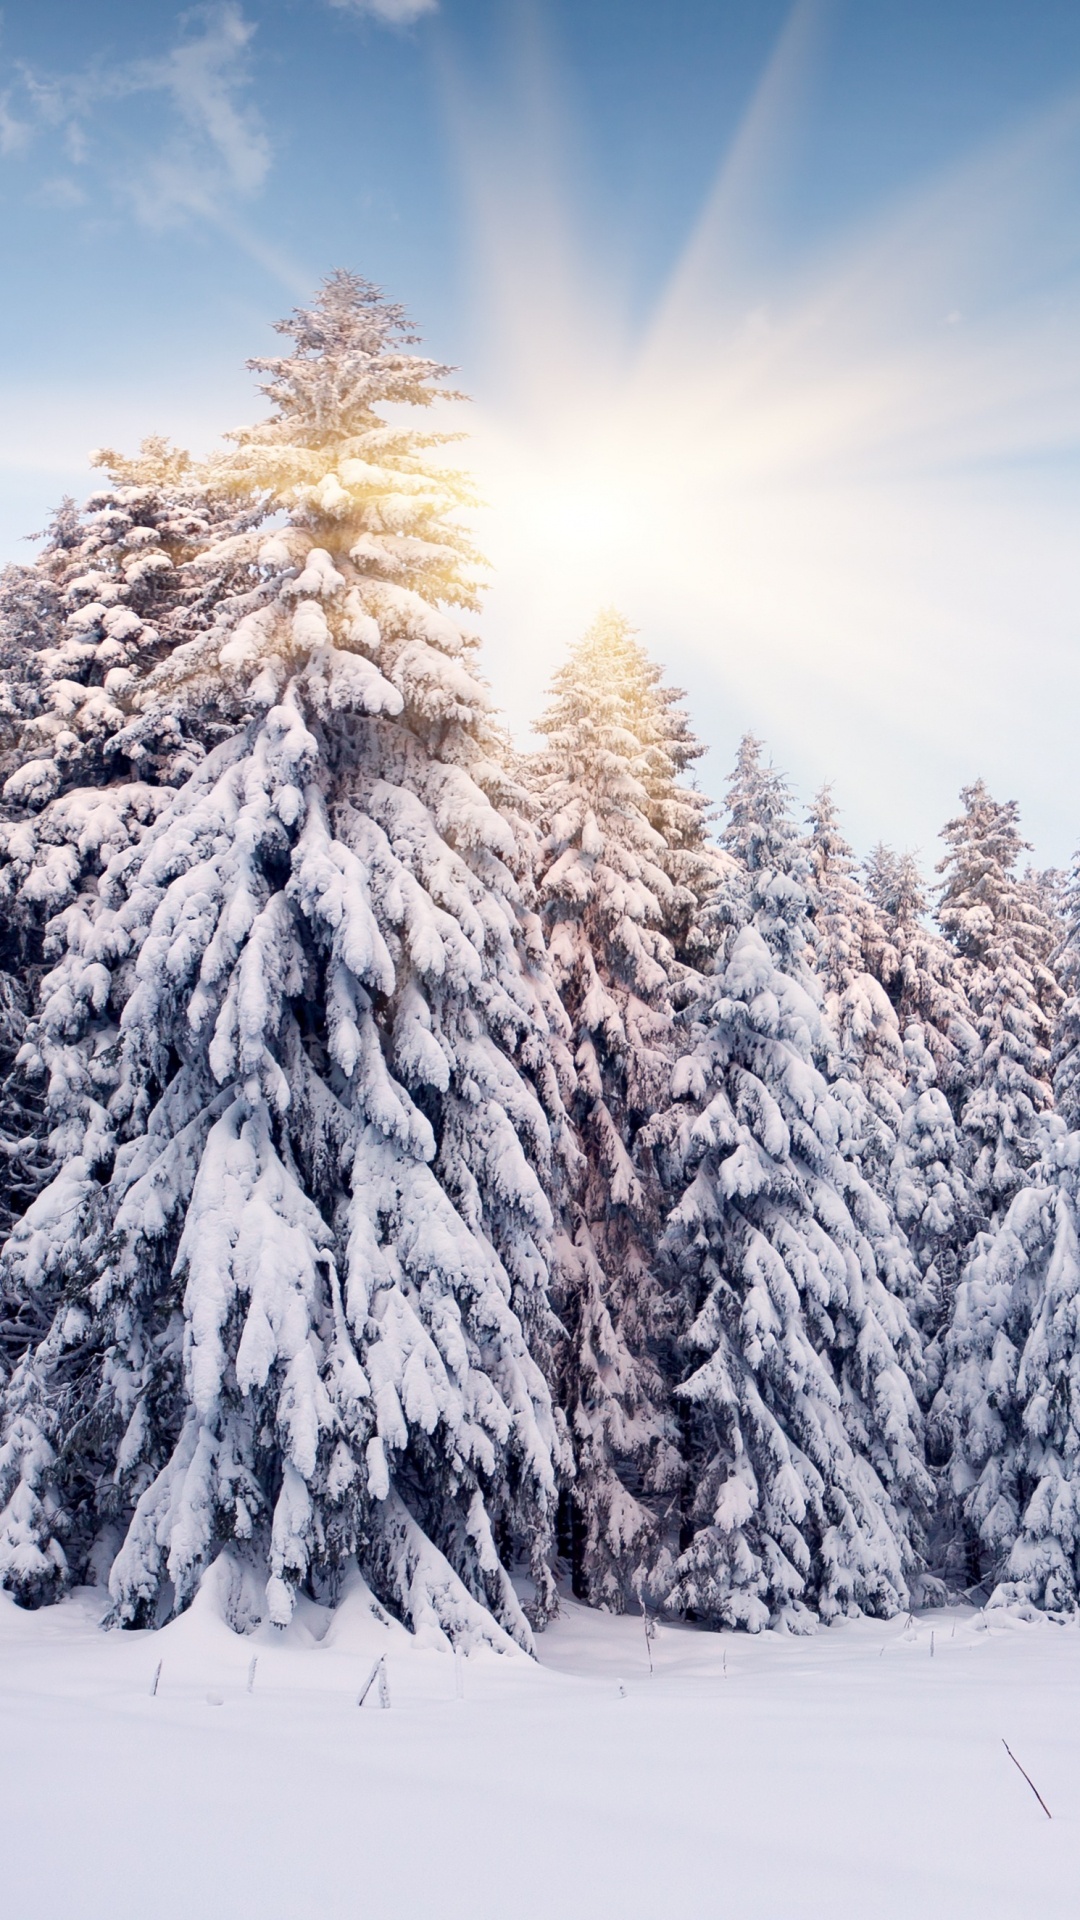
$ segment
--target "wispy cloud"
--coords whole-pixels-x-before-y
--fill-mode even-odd
[[[250,97],[249,49],[256,29],[233,0],[198,10],[182,19],[180,37],[163,55],[113,64],[98,62],[75,74],[44,73],[22,64],[0,102],[0,153],[20,154],[51,139],[50,160],[58,147],[71,173],[48,181],[45,195],[55,204],[77,205],[84,195],[80,176],[92,176],[148,226],[164,227],[194,216],[215,218],[260,191],[271,167],[272,149],[264,124]],[[164,121],[147,142],[140,110],[148,107]],[[132,125],[117,110],[123,104],[130,106]]]
[[[419,18],[438,11],[439,0],[330,0],[330,4],[340,9],[374,17],[388,24],[401,26],[411,24]]]
[[[0,97],[0,156],[18,152],[27,144],[32,131],[28,122],[18,118],[11,105],[12,90],[8,89]]]

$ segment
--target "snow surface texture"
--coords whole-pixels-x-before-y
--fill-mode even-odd
[[[650,1678],[641,1616],[607,1617],[569,1602],[541,1640],[542,1666],[518,1652],[455,1657],[378,1620],[366,1588],[352,1584],[336,1616],[302,1601],[288,1630],[235,1636],[223,1622],[215,1569],[187,1614],[159,1632],[99,1633],[103,1591],[86,1590],[32,1615],[0,1596],[0,1811],[7,1913],[79,1914],[82,1920],[186,1920],[193,1914],[257,1920],[419,1920],[655,1920],[668,1913],[750,1920],[1062,1920],[1075,1914],[1080,1855],[1080,1751],[1075,1736],[1080,1677],[1080,1631],[956,1609],[891,1622],[851,1621],[806,1639],[659,1628]],[[356,1698],[379,1655],[385,1655],[391,1710],[379,1710],[377,1684],[360,1710]],[[1054,1816],[1049,1821],[1002,1747],[1003,1737],[1034,1780]]]

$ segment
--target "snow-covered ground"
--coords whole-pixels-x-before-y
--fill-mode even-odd
[[[187,1615],[157,1634],[100,1632],[101,1595],[90,1590],[32,1616],[0,1600],[0,1884],[3,1912],[49,1920],[190,1920],[587,1920],[901,1920],[1064,1920],[1080,1911],[1080,1631],[954,1610],[886,1624],[852,1621],[808,1639],[660,1629],[650,1675],[642,1620],[598,1616],[572,1603],[540,1642],[542,1660],[479,1654],[461,1662],[377,1619],[359,1583],[333,1616],[310,1606],[285,1634],[234,1635],[207,1590]],[[386,1653],[391,1710],[356,1698],[378,1654]],[[1005,1738],[1050,1805],[1049,1821],[1003,1749]]]

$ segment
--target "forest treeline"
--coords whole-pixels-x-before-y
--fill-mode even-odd
[[[716,808],[693,780],[701,752],[682,699],[625,618],[604,611],[556,672],[532,752],[517,751],[492,707],[469,628],[480,566],[461,518],[473,495],[435,430],[401,424],[445,394],[450,370],[422,357],[402,310],[342,271],[279,329],[289,350],[253,363],[269,410],[202,464],[157,439],[130,458],[102,451],[100,489],[60,509],[36,558],[0,578],[0,1405],[0,1581],[32,1607],[87,1579],[109,1587],[114,1623],[157,1625],[184,1607],[215,1562],[232,1624],[287,1623],[299,1592],[330,1604],[356,1565],[382,1606],[459,1644],[525,1645],[557,1608],[560,1571],[583,1600],[756,1629],[894,1611],[956,1594],[1060,1616],[1077,1609],[1080,1574],[1080,877],[1032,869],[1014,803],[965,787],[933,882],[884,845],[859,866],[826,787],[803,820],[760,742],[747,736]]]

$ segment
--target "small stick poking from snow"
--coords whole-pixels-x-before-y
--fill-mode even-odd
[[[160,1659],[156,1667],[150,1689],[150,1697],[156,1696],[163,1665],[163,1661]]]
[[[375,1661],[366,1682],[359,1694],[357,1700],[358,1707],[362,1707],[373,1684],[379,1672],[381,1658]]]
[[[1050,1811],[1038,1790],[1009,1747],[1003,1737],[1003,1744],[1007,1754],[1021,1773],[1037,1799],[1048,1819],[1052,1818]]]
[[[653,1673],[653,1664],[651,1648],[652,1636],[652,1630],[647,1611],[643,1604],[642,1608],[650,1677]]]
[[[358,1698],[357,1704],[362,1707],[374,1683],[378,1680],[378,1700],[381,1708],[390,1708],[390,1697],[384,1655],[376,1659],[366,1682]]]
[[[253,1693],[257,1665],[258,1663],[258,1656],[256,1655],[251,1659],[248,1672],[247,1685],[247,1691],[249,1694]]]
[[[935,1648],[935,1635],[932,1630],[930,1640],[930,1655],[933,1659]]]
[[[381,1708],[388,1709],[391,1705],[385,1656],[376,1659],[368,1678],[358,1697],[357,1706],[362,1707],[374,1683],[378,1679],[378,1700]]]

